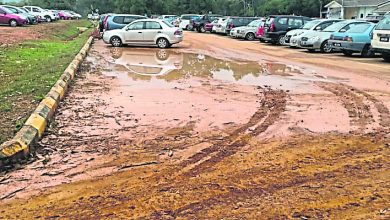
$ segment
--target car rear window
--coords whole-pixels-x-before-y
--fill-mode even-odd
[[[270,25],[274,20],[274,18],[269,18],[268,20],[267,18],[266,25]]]
[[[286,25],[288,20],[288,18],[279,18],[277,22],[282,25]]]
[[[332,25],[331,25],[323,30],[323,32],[334,32],[339,31],[339,30],[347,25],[348,25],[349,22],[340,22],[336,23]]]
[[[352,26],[350,30],[347,31],[350,33],[364,33],[367,29],[371,27],[371,24],[360,24],[358,25]]]
[[[171,27],[176,27],[174,25],[170,24],[171,23],[164,21],[166,20],[161,21],[168,26]]]
[[[124,20],[124,16],[116,16],[113,18],[113,22],[121,24],[123,24]]]
[[[379,22],[376,28],[376,30],[390,30],[390,16],[385,18]]]

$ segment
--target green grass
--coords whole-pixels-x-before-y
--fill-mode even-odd
[[[11,137],[20,127],[39,102],[47,93],[51,87],[58,79],[68,65],[79,51],[86,41],[92,29],[80,35],[79,34],[77,27],[90,26],[90,22],[86,21],[69,21],[69,22],[58,24],[58,28],[54,28],[50,30],[52,34],[48,34],[44,39],[25,42],[9,48],[0,51],[0,144]]]

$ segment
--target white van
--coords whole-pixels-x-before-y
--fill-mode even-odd
[[[390,15],[389,15],[384,18],[384,19],[380,21],[374,30],[373,33],[371,44],[374,52],[381,53],[384,60],[390,62]]]

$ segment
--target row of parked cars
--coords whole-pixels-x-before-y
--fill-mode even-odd
[[[83,16],[72,11],[66,10],[49,10],[41,8],[37,6],[26,6],[20,7],[9,5],[0,5],[0,25],[8,25],[12,27],[21,26],[28,24],[36,24],[42,22],[52,22],[58,20],[62,20],[79,19]]]
[[[229,17],[211,14],[202,16],[198,15],[192,15],[193,17],[186,19],[182,16],[180,19],[179,27],[184,29],[197,31],[202,33],[207,32],[229,35],[234,38],[239,38],[249,40],[259,39],[260,42],[269,43],[276,45],[286,45],[295,48],[301,48],[306,49],[311,52],[318,51],[323,53],[340,52],[348,56],[358,53],[363,57],[372,57],[377,53],[381,53],[384,60],[390,61],[390,15],[384,16],[377,20],[359,20],[353,19],[349,20],[335,19],[314,19],[302,16],[286,15],[276,15],[265,18],[247,17]]]

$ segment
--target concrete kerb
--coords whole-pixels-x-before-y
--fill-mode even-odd
[[[47,126],[53,118],[60,101],[64,98],[66,92],[80,65],[86,56],[93,42],[93,37],[90,37],[80,51],[66,69],[59,79],[54,85],[46,96],[27,120],[23,127],[19,131],[12,139],[0,145],[0,170],[4,164],[19,157],[26,157],[34,146],[42,137]]]

